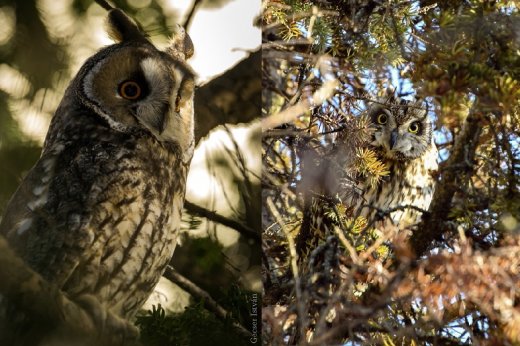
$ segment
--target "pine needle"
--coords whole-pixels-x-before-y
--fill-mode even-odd
[[[382,162],[378,159],[376,154],[373,150],[366,148],[360,148],[356,150],[357,163],[356,168],[360,174],[368,178],[371,187],[375,187],[381,181],[382,177],[386,176],[390,173],[386,164]]]

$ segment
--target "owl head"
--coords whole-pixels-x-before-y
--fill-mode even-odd
[[[404,100],[394,96],[392,91],[381,103],[373,104],[369,110],[369,116],[374,130],[370,144],[380,152],[385,158],[398,161],[403,161],[412,160],[421,156],[425,153],[432,144],[432,126],[427,117],[427,113],[425,109],[421,107],[421,101],[417,100],[413,101]]]
[[[185,61],[193,55],[193,45],[188,35],[180,26],[169,47],[164,50],[157,49],[140,30],[137,24],[119,9],[108,8],[108,33],[117,42],[101,50],[86,61],[71,84],[67,92],[107,125],[115,131],[126,133],[139,133],[152,136],[159,142],[171,144],[179,149],[189,160],[194,147],[193,120],[194,73]]]

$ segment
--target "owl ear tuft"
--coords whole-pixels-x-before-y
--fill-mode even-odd
[[[395,103],[397,99],[396,98],[396,88],[392,86],[388,86],[385,91],[385,95],[384,95],[388,103]]]
[[[130,41],[147,41],[145,36],[140,29],[138,24],[136,23],[121,10],[119,9],[110,9],[108,16],[108,26],[107,31],[109,35],[113,40],[117,42]]]
[[[178,25],[173,37],[172,37],[170,46],[166,50],[167,53],[176,58],[182,60],[187,60],[194,55],[194,48],[193,43],[191,39],[182,26]]]

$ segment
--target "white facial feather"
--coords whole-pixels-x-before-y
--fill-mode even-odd
[[[140,64],[150,89],[150,94],[139,102],[137,118],[141,120],[143,125],[147,127],[158,140],[163,141],[175,142],[181,147],[182,151],[187,157],[191,157],[190,149],[193,145],[194,139],[193,109],[192,90],[187,92],[189,95],[182,95],[185,91],[182,87],[186,77],[182,70],[177,68],[169,69],[154,58],[148,58],[143,60]],[[161,128],[153,127],[151,122],[156,116],[161,116]],[[173,85],[169,85],[167,74],[169,73],[173,75]],[[162,113],[166,104],[170,104],[166,113]],[[182,107],[176,110],[178,102],[183,102]]]

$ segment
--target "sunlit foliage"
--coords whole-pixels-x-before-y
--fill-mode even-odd
[[[264,130],[263,150],[264,162],[264,260],[264,342],[276,344],[344,344],[423,345],[516,344],[520,342],[520,268],[516,255],[520,238],[520,118],[519,82],[520,78],[520,19],[516,1],[371,1],[265,0],[263,45],[264,115],[275,117],[278,113],[302,102],[321,89],[327,80],[336,79],[341,84],[324,103],[292,116],[285,124]],[[347,139],[352,145],[343,154],[358,159],[344,176],[366,175],[375,186],[388,173],[384,166],[364,145],[366,138],[361,122],[370,102],[376,102],[389,86],[404,98],[417,96],[426,100],[430,116],[436,127],[434,138],[439,149],[440,169],[435,175],[438,182],[429,212],[412,234],[392,227],[376,227],[349,215],[349,208],[331,187],[330,172],[335,163],[327,162],[337,141]],[[329,206],[323,216],[335,225],[310,252],[296,257],[298,233],[309,229],[309,214],[316,199]]]

